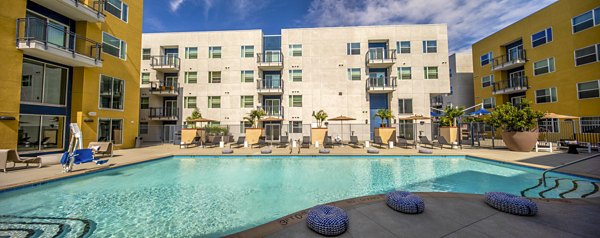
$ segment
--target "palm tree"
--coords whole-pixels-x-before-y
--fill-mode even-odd
[[[460,117],[464,114],[464,109],[461,107],[455,107],[447,106],[444,111],[444,115],[441,118],[441,125],[444,126],[454,127],[456,124],[456,119]]]
[[[254,128],[258,128],[258,121],[267,114],[266,113],[263,109],[255,109],[257,110],[252,110],[249,114],[249,115],[243,118],[245,120],[253,126]]]
[[[192,121],[198,119],[202,118],[202,116],[198,109],[199,108],[195,108],[195,109],[190,116],[187,117],[186,120],[187,123],[194,122]],[[195,128],[195,123],[193,124],[194,126]]]
[[[382,124],[381,127],[386,127],[390,125],[391,123],[391,119],[394,119],[394,117],[390,109],[378,109],[374,117],[376,118],[380,118],[382,120]],[[387,122],[387,123],[384,122],[388,121]]]
[[[319,110],[316,114],[313,110],[313,112],[312,116],[317,120],[317,124],[319,128],[321,127],[323,122],[327,119],[328,115],[324,110]]]

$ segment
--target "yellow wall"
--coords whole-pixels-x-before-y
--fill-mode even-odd
[[[481,77],[494,73],[494,81],[507,80],[506,71],[491,72],[491,64],[480,66],[480,57],[488,52],[492,51],[494,58],[505,54],[505,50],[501,46],[522,38],[524,48],[526,52],[527,62],[524,67],[529,83],[530,89],[526,91],[526,98],[531,102],[534,108],[543,112],[552,112],[569,115],[580,116],[600,116],[600,98],[578,100],[577,83],[600,79],[600,62],[588,64],[576,67],[574,60],[574,50],[600,43],[600,25],[572,34],[571,18],[600,6],[600,1],[594,0],[559,0],[559,1],[497,32],[473,45],[474,87],[475,103],[481,103],[484,98],[492,97],[492,87],[482,88]],[[533,76],[533,63],[540,60],[554,56],[556,72],[536,76]],[[553,103],[535,104],[535,90],[556,87],[558,101]],[[553,41],[532,49],[531,40],[531,35],[552,26],[553,36]],[[497,105],[509,101],[507,95],[495,95]]]

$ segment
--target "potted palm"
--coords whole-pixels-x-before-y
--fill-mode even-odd
[[[505,104],[497,106],[488,119],[487,118],[487,123],[497,128],[503,129],[502,138],[508,149],[514,151],[529,152],[534,148],[539,134],[535,124],[543,115],[543,113],[532,109],[528,101],[523,101],[517,107],[508,102]]]
[[[250,112],[247,116],[243,118],[245,121],[252,125],[252,128],[246,128],[245,131],[246,141],[250,144],[254,144],[258,143],[259,139],[262,134],[263,130],[262,128],[259,128],[259,123],[260,119],[266,115],[266,112],[262,109],[255,109]]]
[[[391,127],[391,120],[395,118],[394,117],[390,109],[378,109],[375,114],[374,117],[376,118],[380,118],[382,122],[381,123],[379,128],[375,128],[374,131],[374,136],[380,136],[382,140],[382,142],[385,142],[394,141],[396,132],[396,129],[393,127]]]
[[[190,116],[186,117],[185,122],[186,122],[185,126],[182,130],[182,140],[185,140],[184,143],[191,143],[194,138],[196,137],[200,137],[202,141],[207,138],[204,138],[206,134],[204,128],[196,128],[197,120],[202,119],[202,116],[198,109],[199,108],[194,109],[194,110]],[[185,135],[183,134],[187,135],[189,136],[183,136]]]
[[[464,114],[464,109],[461,107],[455,107],[447,106],[444,111],[444,115],[440,117],[440,136],[444,137],[449,143],[457,142],[458,136],[457,119]]]
[[[328,118],[328,114],[323,110],[319,110],[320,111],[316,112],[313,111],[312,116],[316,119],[317,123],[317,127],[315,128],[311,128],[311,137],[312,137],[311,141],[313,144],[317,141],[318,141],[323,144],[326,134],[327,136],[328,129],[323,125],[325,120]]]
[[[186,118],[186,127],[189,128],[195,128],[196,126],[196,122],[195,120],[202,118],[202,116],[197,107],[192,113],[191,115]]]

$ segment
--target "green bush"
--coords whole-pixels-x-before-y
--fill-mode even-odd
[[[519,132],[532,131],[536,126],[537,121],[543,116],[543,113],[532,109],[528,101],[522,101],[520,105],[514,106],[510,103],[506,103],[502,105],[497,106],[494,110],[490,115],[486,122],[491,125],[497,128],[501,128],[505,131],[512,132]]]
[[[228,135],[229,133],[229,131],[227,127],[222,127],[218,125],[206,125],[204,129],[205,129],[205,132],[209,135]]]

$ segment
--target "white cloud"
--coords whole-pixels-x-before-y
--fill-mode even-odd
[[[478,0],[313,0],[304,19],[318,26],[338,26],[392,24],[439,23],[447,23],[451,51],[465,51],[469,49],[471,44],[480,39],[556,1],[554,0],[533,0],[527,1],[513,0],[482,1]]]
[[[173,12],[177,11],[181,5],[184,1],[185,0],[171,0],[170,3],[170,10]]]
[[[213,5],[213,0],[170,0],[170,4],[169,2],[171,12],[175,12],[180,9],[183,4],[183,3],[187,2],[190,3],[194,3],[198,4],[198,3],[202,4],[204,9],[205,15],[209,15],[208,14]]]

